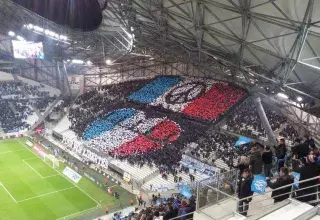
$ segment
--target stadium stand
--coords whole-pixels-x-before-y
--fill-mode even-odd
[[[237,108],[235,109],[233,113],[226,116],[226,123],[222,127],[223,129],[231,131],[235,133],[253,138],[259,140],[259,139],[266,140],[266,132],[260,119],[255,106],[252,99],[249,98]],[[281,130],[285,128],[285,123],[287,122],[287,118],[279,114],[273,110],[269,108],[267,104],[263,104],[265,111],[267,117],[269,121],[271,127],[274,132],[281,128]],[[282,129],[280,126],[284,126]]]
[[[57,98],[60,94],[60,91],[51,87],[43,85],[37,82],[20,77],[17,77],[19,81],[15,81],[13,76],[6,73],[0,72],[0,79],[1,77],[0,86],[0,98],[1,106],[3,106],[0,111],[1,111],[0,121],[1,127],[4,133],[22,132],[28,130],[32,124],[33,124],[40,118],[34,110],[34,108],[41,112],[45,112],[49,107]]]

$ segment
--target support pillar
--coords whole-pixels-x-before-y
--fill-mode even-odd
[[[256,97],[253,99],[258,112],[258,114],[261,120],[266,131],[269,143],[273,146],[277,145],[276,138],[274,132],[273,132],[266,115],[263,107],[261,103],[261,101],[260,97]]]

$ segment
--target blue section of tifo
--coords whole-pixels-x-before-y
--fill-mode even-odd
[[[149,83],[139,90],[131,94],[128,98],[130,100],[142,103],[150,103],[152,102],[167,91],[168,89],[177,84],[180,82],[181,78],[177,76],[161,76]]]
[[[129,118],[133,117],[136,113],[136,111],[132,109],[119,109],[103,117],[99,118],[89,125],[85,130],[83,135],[83,139],[85,140],[89,140],[100,135],[102,133],[108,131],[112,129],[119,123]]]

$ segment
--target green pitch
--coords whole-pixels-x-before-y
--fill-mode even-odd
[[[69,219],[75,216],[103,207],[107,204],[110,206],[110,212],[113,208],[120,209],[120,204],[124,207],[129,206],[129,201],[132,195],[120,187],[115,185],[113,189],[120,193],[120,199],[116,199],[97,186],[88,179],[83,177],[77,185],[62,174],[64,165],[60,163],[59,169],[54,169],[28,147],[24,144],[26,139],[11,139],[9,140],[0,141],[0,220],[44,220]]]

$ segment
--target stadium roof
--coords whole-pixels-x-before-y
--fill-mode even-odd
[[[73,29],[78,29],[86,31],[91,31],[95,29],[100,26],[102,19],[102,11],[106,6],[106,0],[79,0],[75,1],[57,0],[12,0],[19,4],[45,18],[63,26],[69,27]]]
[[[164,55],[170,60],[179,57],[186,62],[190,62],[203,67],[214,70],[214,74],[219,74],[229,78],[244,80],[249,85],[259,83],[269,83],[293,90],[298,90],[315,97],[320,97],[320,43],[320,0],[152,0],[109,0],[107,9],[103,12],[109,16],[104,22],[111,20],[118,22],[122,25],[134,28],[139,47],[147,47],[164,57]]]
[[[57,25],[18,7],[9,0],[0,0],[2,7],[0,15],[2,31],[14,30],[20,28],[22,23],[45,24],[53,30],[65,32],[71,40],[79,44],[61,48],[52,52],[61,55],[64,49],[70,50],[63,57],[75,55],[82,56],[84,60],[93,57],[98,65],[102,65],[100,58],[114,57],[122,61],[119,65],[134,63],[141,59],[148,60],[152,57],[154,63],[167,63],[182,62],[192,64],[196,67],[203,70],[203,77],[216,77],[239,83],[250,88],[268,87],[275,91],[284,90],[289,95],[295,96],[299,94],[312,100],[320,98],[320,47],[318,43],[320,39],[320,0],[314,0],[117,0],[99,1],[100,8],[104,9],[102,14],[103,20],[94,32],[82,32]],[[122,44],[127,41],[125,31],[135,35],[134,47],[128,49]],[[90,50],[80,50],[91,46]]]

